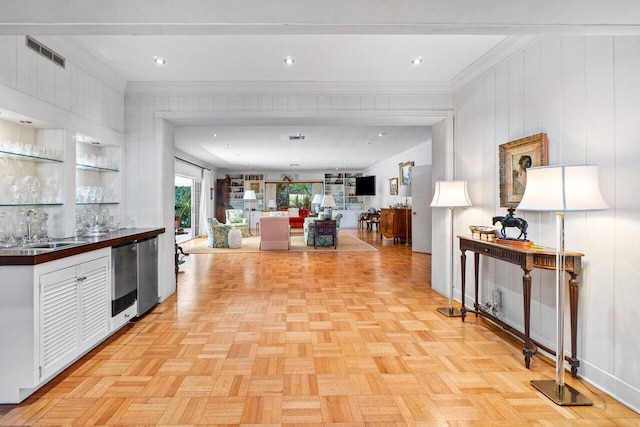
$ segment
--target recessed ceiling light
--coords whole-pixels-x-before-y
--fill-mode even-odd
[[[387,134],[385,133],[379,133],[378,136],[381,137]]]
[[[288,65],[293,65],[295,61],[294,60],[291,56],[288,56],[284,58],[284,63]]]
[[[218,136],[216,135],[218,134],[214,133],[212,135],[214,138]]]
[[[411,60],[411,64],[416,65],[418,65],[422,63],[423,61],[424,60],[420,57],[418,57]]]
[[[154,58],[154,62],[158,65],[165,65],[166,61],[165,59],[161,57],[155,56]]]

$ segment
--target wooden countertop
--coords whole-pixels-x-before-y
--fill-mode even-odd
[[[138,228],[134,229],[121,229],[114,232],[110,232],[103,236],[93,237],[82,236],[76,240],[87,242],[54,249],[31,249],[13,248],[0,250],[0,266],[17,265],[35,265],[107,247],[116,246],[126,243],[156,236],[165,232],[165,228]],[[74,239],[53,239],[56,241],[74,241]]]

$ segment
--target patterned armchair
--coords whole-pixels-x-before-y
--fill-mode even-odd
[[[271,217],[260,217],[260,250],[288,250],[290,247],[290,225],[287,217],[281,216],[275,216]]]
[[[226,215],[226,220],[225,225],[235,228],[239,228],[242,233],[242,237],[250,237],[251,235],[248,222],[247,224],[247,218],[243,218],[243,211],[239,209],[229,209],[225,211]]]
[[[315,229],[314,222],[320,218],[314,217],[307,217],[304,221],[304,241],[307,246],[314,246],[314,239]],[[333,246],[333,240],[331,236],[319,236],[317,244],[319,246]],[[341,214],[332,215],[332,219],[336,220],[337,228],[339,232],[340,222],[343,215]],[[338,237],[336,237],[336,246],[338,242]]]
[[[228,247],[228,237],[229,231],[233,228],[229,225],[220,223],[217,219],[213,218],[207,218],[207,224],[208,246],[214,248]]]

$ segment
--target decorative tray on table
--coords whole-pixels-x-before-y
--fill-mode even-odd
[[[491,241],[495,240],[496,228],[492,226],[484,226],[472,225],[468,227],[470,228],[472,235],[473,239],[477,233],[479,240],[486,240]]]

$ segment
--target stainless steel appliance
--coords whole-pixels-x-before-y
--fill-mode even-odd
[[[138,261],[136,244],[133,242],[121,245],[112,247],[112,317],[115,316],[128,308],[136,302],[138,290]]]
[[[158,256],[157,237],[141,240],[136,242],[137,254],[137,291],[138,299],[137,316],[141,316],[158,303]]]

